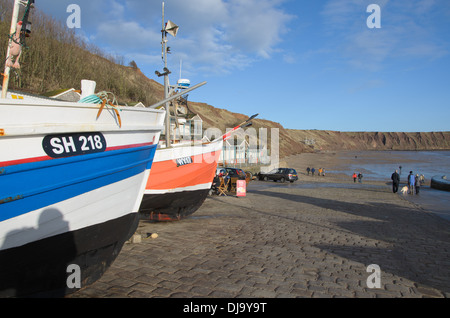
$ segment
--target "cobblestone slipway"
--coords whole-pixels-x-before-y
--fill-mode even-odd
[[[291,184],[255,182],[250,183],[246,198],[210,196],[198,211],[189,218],[175,222],[153,223],[141,221],[138,230],[143,242],[126,244],[117,259],[100,280],[70,296],[74,298],[97,297],[228,298],[294,298],[298,297],[397,298],[450,297],[450,222],[433,215],[392,193],[388,186],[363,184],[358,189],[344,186],[304,188]],[[366,267],[374,263],[380,267],[380,288],[368,288],[368,280],[375,282]],[[158,233],[157,239],[149,237],[150,233]]]

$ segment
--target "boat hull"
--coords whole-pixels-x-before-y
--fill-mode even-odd
[[[148,194],[144,195],[140,211],[142,219],[157,221],[165,221],[180,220],[196,212],[202,205],[208,196],[210,189],[205,186],[204,189],[191,191],[190,190],[182,191],[176,193]]]
[[[444,179],[444,176],[435,176],[431,178],[431,185],[430,183],[431,188],[432,188],[444,191],[450,191],[450,180]]]
[[[139,218],[137,213],[132,213],[116,219],[77,230],[64,233],[27,244],[23,246],[0,251],[0,278],[2,282],[2,289],[0,293],[0,297],[61,297],[76,292],[79,288],[68,286],[67,281],[72,273],[70,266],[74,264],[79,266],[80,274],[79,282],[81,287],[87,286],[99,279],[118,255],[124,243],[124,238],[128,237],[136,230]],[[112,233],[106,237],[98,233]]]
[[[32,103],[25,101],[21,103],[8,102],[0,100],[0,148],[9,150],[0,153],[0,297],[24,297],[38,295],[58,296],[77,291],[98,279],[116,257],[125,242],[137,228],[138,210],[153,161],[164,117],[164,112],[141,109],[124,108],[121,112],[121,126],[114,113],[107,110],[97,119],[98,105],[83,105],[68,103],[46,102]],[[66,281],[70,275],[69,265],[79,266],[81,286],[71,288]]]
[[[202,205],[209,193],[215,173],[223,142],[220,140],[205,145],[195,146],[182,146],[164,149],[157,149],[153,166],[146,187],[140,209],[141,218],[159,221],[170,220],[180,220],[194,213]]]

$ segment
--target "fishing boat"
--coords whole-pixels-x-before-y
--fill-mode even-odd
[[[152,174],[147,181],[143,199],[140,208],[141,215],[146,219],[159,220],[168,220],[179,219],[195,212],[205,199],[211,186],[222,144],[218,143],[206,145],[193,146],[191,139],[173,146],[171,139],[171,121],[170,110],[166,113],[165,128],[165,143],[156,151]],[[164,62],[163,73],[155,72],[158,77],[164,76],[164,97],[166,98],[178,91],[183,91],[190,86],[190,81],[182,78],[177,82],[177,86],[170,87],[168,75],[172,72],[167,68],[167,55],[168,51],[167,36],[169,34],[175,37],[179,28],[176,24],[169,20],[165,23],[164,12],[164,1],[162,7],[162,58]],[[203,159],[205,154],[209,154],[213,159],[207,162]],[[175,105],[174,116],[177,117],[177,110]],[[170,104],[166,103],[165,108],[169,110]],[[177,125],[179,118],[175,118]]]
[[[67,269],[68,265],[79,265],[82,287],[92,283],[102,275],[118,254],[124,243],[136,230],[138,219],[138,210],[154,156],[165,112],[121,108],[121,128],[110,110],[95,120],[100,105],[29,100],[25,97],[22,101],[0,99],[0,149],[8,149],[0,153],[0,296],[19,296],[42,292],[56,291],[62,293],[71,292],[66,289]]]
[[[446,175],[441,175],[443,176],[434,176],[431,178],[431,182],[430,184],[431,188],[432,188],[445,191],[450,191],[450,180],[447,179]]]
[[[210,192],[221,152],[223,148],[223,142],[231,137],[233,133],[252,124],[251,120],[259,114],[252,116],[244,122],[238,125],[225,134],[211,141],[195,140],[173,144],[169,147],[163,146],[157,149],[149,179],[147,183],[140,209],[141,214],[143,219],[158,221],[180,220],[192,214],[201,207]]]
[[[165,110],[134,107],[120,107],[112,103],[110,98],[89,93],[81,102],[64,102],[8,91],[10,69],[14,66],[10,59],[19,59],[9,52],[16,43],[10,39],[0,102],[0,198],[0,297],[61,296],[74,292],[96,281],[106,270],[118,255],[124,243],[136,230],[139,219],[138,211],[157,147],[165,116]],[[15,28],[27,25],[26,19],[34,1],[23,1],[15,0],[10,37],[23,33],[23,29]],[[17,23],[19,11],[24,3],[26,11],[22,23]]]
[[[143,219],[158,221],[179,220],[191,215],[201,207],[208,195],[214,178],[224,139],[229,138],[232,133],[238,129],[250,125],[249,120],[236,127],[230,132],[211,141],[200,138],[196,140],[194,133],[188,132],[187,137],[183,134],[183,140],[172,140],[180,120],[186,121],[184,117],[190,113],[186,95],[187,90],[190,86],[190,80],[182,79],[180,69],[180,78],[174,86],[170,85],[169,78],[170,71],[167,66],[168,41],[166,36],[169,34],[175,37],[180,27],[171,21],[165,22],[164,13],[164,3],[163,1],[162,38],[162,57],[164,64],[163,73],[155,72],[158,77],[164,76],[164,86],[165,98],[176,93],[182,96],[172,100],[172,117],[170,110],[166,113],[164,141],[156,151],[154,162],[146,187],[140,210],[141,215]],[[170,109],[168,102],[165,109]],[[195,86],[203,86],[205,82]]]
[[[244,122],[238,125],[225,134],[209,142],[192,142],[185,144],[179,144],[157,149],[149,179],[147,183],[140,209],[141,214],[143,219],[158,221],[180,220],[192,214],[201,207],[210,192],[224,141],[228,139],[239,129],[247,127],[252,124],[251,120],[259,114],[252,116]]]
[[[153,166],[150,177],[147,182],[140,210],[145,219],[158,220],[179,220],[194,213],[204,202],[211,188],[222,146],[222,140],[218,140],[210,143],[197,145],[185,145],[168,148],[157,149]]]

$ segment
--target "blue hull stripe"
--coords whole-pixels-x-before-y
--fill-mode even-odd
[[[131,177],[151,168],[155,153],[156,145],[123,149],[59,159],[48,160],[11,166],[2,167],[3,171],[0,175],[0,222],[71,198]]]

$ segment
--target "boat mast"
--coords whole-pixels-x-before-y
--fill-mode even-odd
[[[165,5],[162,1],[162,46],[163,48],[162,57],[164,61],[164,99],[167,99],[169,94],[169,75],[170,73],[167,68],[167,34],[165,24]],[[170,117],[169,102],[166,102],[165,105],[166,112],[165,131],[166,143],[166,147],[171,147],[170,122]]]
[[[170,71],[167,67],[167,55],[169,52],[169,48],[167,45],[167,34],[171,34],[175,38],[179,27],[170,20],[165,24],[165,4],[166,3],[162,2],[162,31],[161,29],[162,37],[162,58],[164,62],[164,74],[157,71],[155,72],[158,77],[164,76],[164,99],[167,100],[170,92],[169,78],[168,75],[172,73]],[[165,125],[166,141],[166,146],[170,147],[171,142],[170,139],[170,116],[169,105],[168,101],[165,105],[166,111],[166,121]]]
[[[10,31],[10,35],[14,35],[16,32],[16,28],[17,26],[20,7],[20,0],[15,0],[12,18],[11,26]],[[2,87],[2,93],[1,97],[6,99],[9,82],[10,68],[7,64],[6,62],[4,72],[3,76],[4,76]],[[10,37],[8,44],[6,59],[5,62],[9,59],[11,47],[13,39],[14,38]]]

